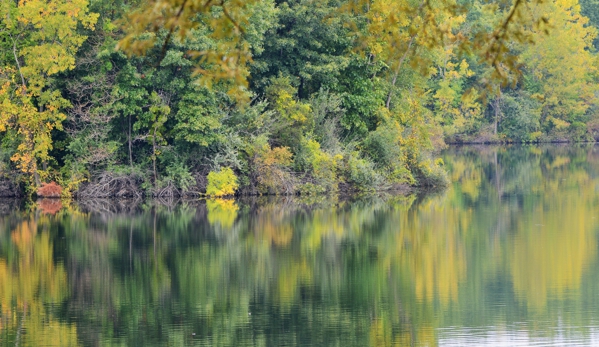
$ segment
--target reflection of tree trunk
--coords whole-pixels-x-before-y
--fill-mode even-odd
[[[501,180],[501,170],[499,166],[498,155],[498,149],[496,148],[494,152],[494,164],[495,174],[494,181],[498,199],[496,212],[494,216],[495,220],[495,228],[493,242],[498,242],[500,236],[502,232],[506,230],[506,223],[509,223],[505,217],[503,212],[502,205],[503,186]]]
[[[156,217],[156,211],[154,207],[153,216],[153,245],[154,255],[154,259],[156,259]]]
[[[15,347],[18,347],[20,342],[20,338],[23,330],[26,317],[27,313],[27,305],[25,302],[24,307],[23,316],[20,323],[19,322],[19,326],[17,330],[17,334],[15,338]]]
[[[497,148],[494,153],[494,157],[495,177],[495,183],[499,201],[501,202],[502,196],[502,190],[500,180],[500,171],[498,165],[498,159]]]
[[[394,285],[393,291],[394,300],[396,304],[396,309],[399,314],[401,325],[409,327],[410,342],[410,346],[414,346],[417,341],[418,332],[414,324],[409,312],[404,309],[402,303],[401,294],[402,290],[398,288]],[[392,281],[390,268],[387,272],[387,280],[391,283],[397,283],[394,281]],[[376,305],[373,306],[376,307]]]
[[[130,271],[132,274],[132,241],[133,229],[132,220],[130,223],[129,243],[129,261]]]

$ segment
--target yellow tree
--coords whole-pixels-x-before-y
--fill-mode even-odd
[[[526,48],[522,55],[522,60],[531,74],[531,84],[537,85],[536,96],[542,103],[541,123],[549,130],[564,130],[569,128],[571,123],[578,121],[591,105],[596,102],[595,92],[597,88],[593,80],[597,75],[597,59],[590,51],[594,39],[597,35],[597,29],[588,25],[588,19],[580,14],[580,6],[577,0],[559,0],[540,5],[537,11],[551,14],[549,21],[550,31],[549,35],[539,35],[538,30],[535,31],[537,38],[535,46]]]
[[[472,77],[474,73],[465,59],[459,60],[455,53],[460,39],[463,35],[461,31],[466,19],[465,15],[447,18],[444,23],[446,33],[442,40],[442,44],[438,48],[433,50],[434,62],[436,68],[434,79],[439,82],[433,95],[438,122],[444,125],[445,134],[450,134],[456,131],[468,130],[482,113],[482,106],[478,101],[478,94],[472,90],[465,91],[464,84],[466,78]]]
[[[37,186],[47,174],[46,166],[52,146],[51,130],[61,128],[61,123],[67,117],[60,111],[70,105],[58,91],[49,87],[50,79],[55,75],[75,67],[75,54],[87,37],[77,31],[81,27],[92,30],[98,16],[88,12],[88,0],[21,0],[17,2],[5,1],[0,4],[0,37],[4,40],[5,49],[11,52],[12,59],[7,61],[5,66],[0,68],[0,102],[2,106],[0,113],[0,132],[7,132],[17,146],[16,151],[12,158],[20,170],[34,178]],[[39,163],[43,165],[42,169],[37,168]]]

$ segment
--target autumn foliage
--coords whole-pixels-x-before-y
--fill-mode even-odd
[[[228,0],[224,1],[186,0],[113,1],[109,0],[23,0],[0,2],[0,173],[14,185],[33,191],[52,178],[63,184],[64,195],[99,196],[182,194],[228,195],[233,193],[296,194],[337,191],[340,186],[358,190],[387,189],[397,184],[446,185],[444,167],[434,164],[438,152],[446,143],[477,142],[599,141],[599,69],[597,32],[599,7],[594,0],[420,1],[396,0]],[[226,176],[220,168],[230,168]]]
[[[62,191],[62,187],[54,182],[49,182],[51,183],[43,183],[41,187],[37,190],[37,194],[39,197],[50,198],[59,198],[61,195]]]

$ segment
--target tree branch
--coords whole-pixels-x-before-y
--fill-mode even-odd
[[[26,83],[23,75],[21,70],[21,66],[18,57],[16,43],[17,42],[12,35],[13,34],[9,34],[10,37],[13,43],[13,53],[18,69],[21,78],[23,89],[24,87],[23,94],[26,88]]]

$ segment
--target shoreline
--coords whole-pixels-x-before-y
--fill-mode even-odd
[[[95,195],[82,195],[81,192],[85,189],[86,183],[70,198],[74,201],[97,200],[107,199],[116,201],[126,199],[140,200],[155,199],[185,199],[192,200],[216,198],[237,199],[241,198],[269,196],[276,197],[299,197],[322,196],[354,196],[364,194],[391,193],[395,195],[406,195],[439,189],[439,186],[413,186],[406,183],[400,184],[394,184],[389,187],[383,187],[379,189],[361,189],[343,182],[338,182],[338,190],[303,194],[299,192],[293,193],[262,194],[257,192],[256,187],[247,187],[236,194],[232,195],[213,197],[199,191],[187,192],[181,192],[177,189],[172,189],[163,194],[164,190],[156,192],[142,189],[139,185],[129,187],[125,193],[118,192]],[[534,146],[551,145],[596,145],[599,141],[575,141],[563,140],[530,142],[506,141],[474,141],[461,142],[447,142],[447,147],[476,146],[501,146],[524,145]],[[26,195],[16,184],[6,179],[0,181],[0,199],[28,199]],[[33,196],[29,199],[62,199],[59,197],[51,197]]]
[[[230,205],[245,206],[251,209],[264,204],[275,204],[279,206],[295,206],[299,208],[316,208],[324,206],[338,206],[348,203],[360,201],[382,200],[415,201],[437,194],[440,190],[430,189],[413,189],[411,190],[392,190],[350,194],[324,194],[307,196],[293,195],[266,195],[215,197],[190,198],[186,197],[173,197],[168,199],[148,197],[142,198],[95,198],[84,199],[34,198],[30,200],[26,198],[6,198],[0,197],[0,216],[8,215],[14,211],[24,211],[28,212],[39,211],[45,214],[54,215],[61,211],[69,211],[73,210],[88,213],[96,213],[108,215],[137,213],[148,209],[163,208],[171,209],[180,206],[201,207],[222,205],[226,207]]]
[[[190,200],[217,199],[237,199],[263,197],[290,197],[288,198],[299,197],[306,198],[310,197],[327,196],[350,197],[362,195],[390,194],[395,195],[408,195],[431,190],[439,189],[439,187],[429,187],[411,186],[407,184],[397,184],[389,188],[369,190],[364,190],[348,188],[328,192],[309,194],[302,194],[298,193],[292,194],[287,193],[275,194],[243,193],[221,196],[212,196],[201,193],[187,193],[168,195],[157,195],[147,194],[141,189],[135,191],[140,194],[132,195],[121,195],[89,196],[81,197],[74,194],[69,200],[76,201],[99,200],[112,200],[116,201],[123,200],[150,200],[167,199]],[[0,200],[27,200],[26,195],[0,195]],[[46,197],[36,196],[31,198],[33,201],[45,199],[54,200],[62,200],[62,197]]]
[[[567,144],[571,145],[578,144],[595,144],[599,143],[597,140],[593,141],[581,141],[561,140],[539,141],[519,141],[481,140],[471,140],[473,141],[453,142],[445,142],[449,146],[472,145],[532,145],[555,144]]]

